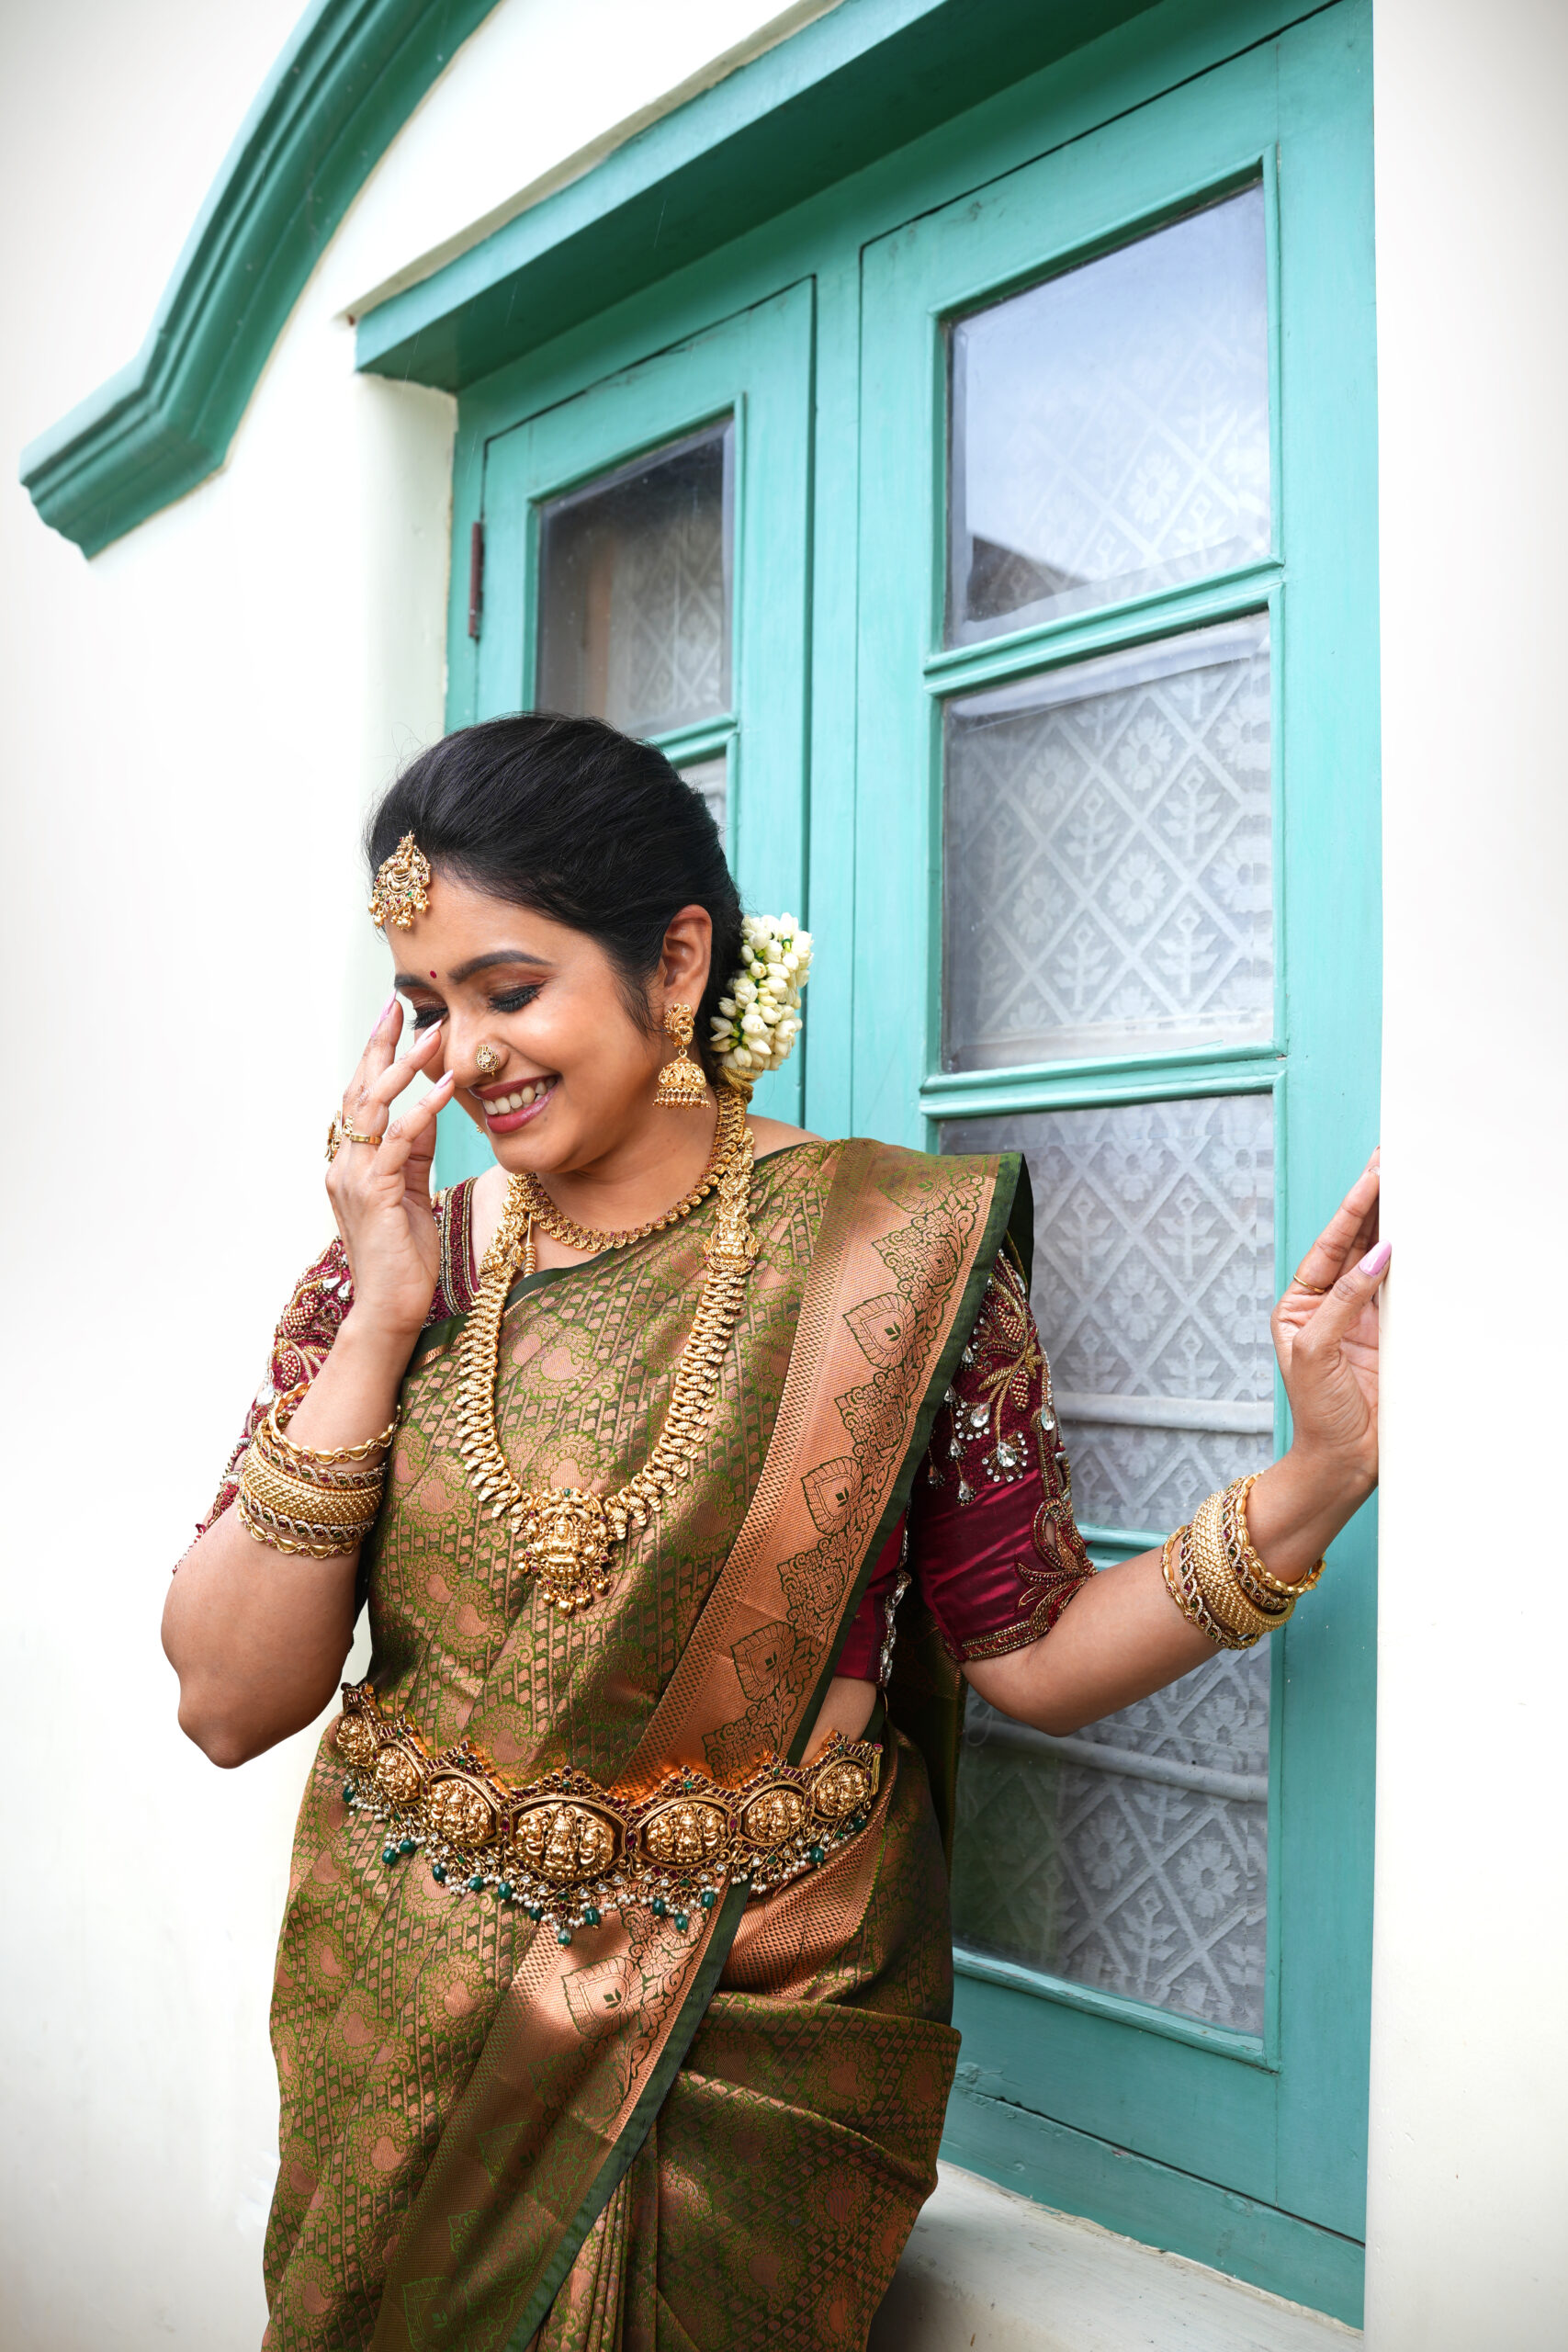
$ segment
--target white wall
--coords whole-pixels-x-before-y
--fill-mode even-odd
[[[209,1492],[284,1287],[324,1228],[319,1144],[354,1039],[382,993],[353,852],[362,805],[402,752],[440,729],[450,406],[434,395],[356,379],[344,312],[581,161],[726,55],[788,27],[762,0],[503,0],[375,174],[299,305],[220,476],[90,565],[44,528],[0,464],[0,729],[5,783],[6,1357],[3,1380],[8,1897],[0,1935],[0,2338],[9,2352],[242,2351],[259,2336],[258,2241],[271,2184],[275,2109],[264,2009],[304,1742],[234,1776],[218,1776],[179,1737],[155,1627],[166,1569]],[[1546,2352],[1568,2308],[1568,2022],[1554,1990],[1564,1940],[1551,1516],[1562,1391],[1556,1358],[1564,1088],[1564,796],[1554,764],[1566,610],[1564,28],[1562,0],[1378,0],[1377,60],[1388,977],[1389,1351],[1370,2322],[1373,2352]],[[291,0],[22,0],[0,15],[0,235],[8,364],[0,374],[0,453],[13,453],[133,351],[206,187],[295,13]]]
[[[0,385],[0,773],[4,777],[5,1294],[9,1310],[2,1388],[7,1894],[0,1933],[0,2340],[9,2352],[246,2352],[263,2327],[258,2257],[275,2159],[276,2104],[265,2017],[292,1819],[310,1742],[220,1776],[180,1738],[156,1628],[167,1572],[210,1494],[289,1281],[330,1229],[321,1189],[322,1136],[359,1038],[386,990],[355,854],[363,807],[402,754],[441,730],[452,403],[355,376],[346,311],[369,288],[553,177],[731,51],[782,29],[766,0],[502,0],[375,174],[296,310],[220,475],[90,564],[40,525],[13,476],[17,451],[135,350],[207,186],[293,21],[297,0],[17,0],[0,14],[0,290],[8,332]]]
[[[1561,1995],[1568,1913],[1562,1829],[1563,1678],[1557,1515],[1565,1454],[1562,1298],[1568,1079],[1568,817],[1562,712],[1568,617],[1568,10],[1557,0],[1377,0],[1375,17],[1386,912],[1385,1227],[1396,1249],[1387,1296],[1369,2333],[1372,2352],[1547,2352],[1568,2340],[1568,2009]]]

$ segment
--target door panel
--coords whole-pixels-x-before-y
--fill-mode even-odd
[[[1288,1434],[1266,1329],[1277,1286],[1375,1139],[1376,874],[1337,853],[1342,828],[1375,828],[1376,700],[1364,665],[1348,698],[1328,647],[1374,633],[1370,335],[1332,287],[1353,277],[1370,209],[1364,156],[1345,175],[1365,62],[1340,24],[1315,20],[867,245],[863,258],[854,1114],[856,1127],[946,1149],[1022,1148],[1032,1163],[1038,1223],[1033,1291],[1091,1548],[1111,1561],[1164,1536],[1213,1487],[1268,1460]],[[1371,1523],[1364,1512],[1297,1620],[1259,1652],[1218,1658],[1161,1695],[1065,1741],[1017,1730],[970,1701],[954,1904],[965,2094],[1225,2186],[1350,2236],[1361,2230],[1370,1886]],[[1335,876],[1357,914],[1317,953]],[[965,2109],[964,2162],[976,2162],[975,2105]]]
[[[483,504],[487,594],[479,654],[475,717],[542,707],[598,715],[660,745],[721,817],[742,901],[753,910],[799,912],[805,901],[807,564],[814,288],[807,280],[491,436],[485,453]],[[437,1177],[445,1183],[490,1163],[488,1148],[459,1113],[444,1113]],[[798,1121],[804,1073],[800,1052],[757,1088],[758,1112]]]

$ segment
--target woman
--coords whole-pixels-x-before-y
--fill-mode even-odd
[[[216,1763],[236,1765],[310,1722],[330,1698],[367,1596],[373,1666],[324,1740],[301,1813],[274,2004],[283,2157],[267,2243],[270,2347],[860,2347],[933,2171],[954,2055],[944,1860],[961,1680],[1020,1720],[1066,1734],[1282,1622],[1375,1478],[1376,1165],[1360,1177],[1277,1309],[1273,1329],[1294,1416],[1292,1451],[1257,1480],[1213,1498],[1158,1551],[1095,1575],[1083,1550],[1027,1293],[1028,1193],[1016,1158],[934,1159],[749,1116],[746,1081],[788,1051],[810,944],[789,924],[743,923],[711,818],[660,754],[595,722],[528,716],[464,729],[412,763],[371,822],[372,902],[414,1023],[389,1001],[333,1122],[327,1184],[339,1237],[297,1288],[218,1503],[172,1585],[164,1626],[186,1729]],[[497,1167],[431,1203],[436,1114],[454,1099],[484,1128]],[[435,1081],[413,1109],[389,1115],[416,1074]]]

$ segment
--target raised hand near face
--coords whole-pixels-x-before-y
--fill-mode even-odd
[[[355,1313],[363,1323],[392,1340],[412,1342],[428,1313],[439,1272],[439,1239],[429,1190],[438,1113],[452,1095],[452,1077],[444,1074],[418,1102],[390,1122],[389,1108],[415,1077],[441,1061],[441,1024],[419,1034],[406,1054],[396,1054],[404,1018],[395,997],[376,1025],[344,1097],[342,1122],[325,1183],[354,1280]]]

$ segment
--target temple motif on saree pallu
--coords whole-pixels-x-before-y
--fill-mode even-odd
[[[644,1907],[684,1934],[696,1916],[714,1910],[726,1882],[745,1880],[756,1899],[820,1866],[863,1829],[878,1788],[881,1757],[876,1744],[834,1736],[807,1768],[771,1759],[735,1788],[692,1770],[672,1773],[642,1801],[627,1801],[583,1773],[562,1768],[522,1788],[507,1784],[468,1740],[433,1752],[406,1721],[387,1717],[368,1683],[344,1687],[344,1712],[335,1743],[350,1771],[343,1785],[345,1804],[369,1813],[388,1831],[381,1860],[390,1868],[423,1849],[436,1883],[515,1905],[569,1947],[574,1928],[599,1927],[605,1912]]]

